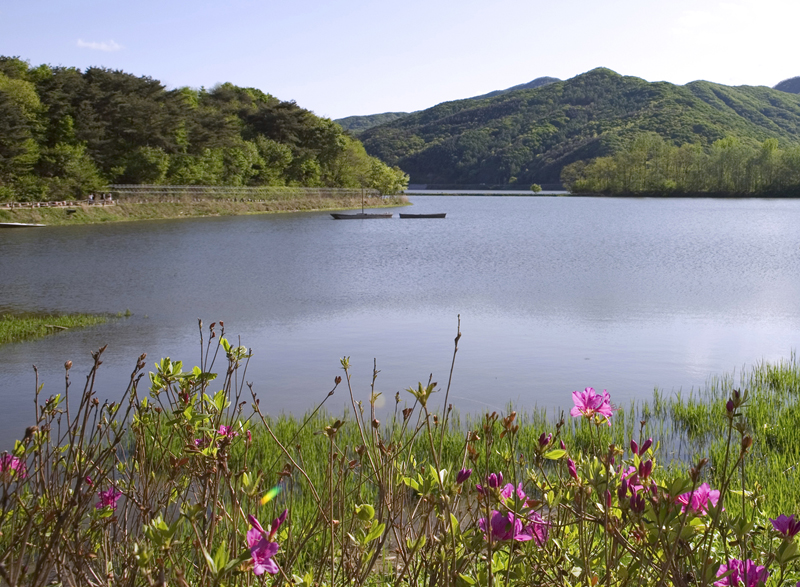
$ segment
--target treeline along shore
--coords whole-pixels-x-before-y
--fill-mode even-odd
[[[780,148],[777,139],[771,138],[760,142],[748,143],[732,137],[717,140],[706,150],[696,144],[685,144],[678,146],[669,143],[656,133],[642,133],[628,147],[611,156],[573,163],[565,167],[562,173],[562,181],[574,195],[590,195],[681,197],[800,197],[800,147]]]
[[[33,66],[17,57],[0,57],[0,201],[57,201],[82,199],[113,184],[143,184],[249,187],[291,187],[373,189],[385,195],[400,192],[407,186],[408,175],[367,154],[361,142],[329,119],[320,117],[290,101],[283,101],[259,90],[225,83],[209,89],[184,87],[168,91],[158,80],[93,66],[83,71],[72,67]]]

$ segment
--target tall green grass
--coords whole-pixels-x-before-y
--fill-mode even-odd
[[[100,315],[76,314],[59,316],[45,315],[22,315],[0,314],[0,344],[15,342],[34,339],[66,330],[91,326],[105,323],[109,317]]]

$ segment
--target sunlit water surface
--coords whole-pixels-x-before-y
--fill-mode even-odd
[[[374,357],[381,371],[376,387],[393,406],[395,393],[432,376],[445,387],[459,315],[462,331],[450,398],[462,412],[504,408],[510,400],[520,407],[569,407],[571,391],[589,386],[609,390],[616,404],[651,396],[656,385],[667,392],[701,386],[709,376],[788,356],[797,345],[800,322],[800,200],[596,199],[554,197],[412,197],[414,213],[447,212],[445,220],[387,220],[335,221],[326,213],[283,214],[0,231],[0,312],[132,312],[132,316],[94,328],[0,347],[0,448],[9,446],[33,419],[34,363],[39,369],[44,396],[63,391],[63,362],[73,360],[73,389],[81,388],[91,362],[89,353],[108,342],[98,386],[101,397],[118,398],[140,353],[148,353],[148,366],[164,355],[193,366],[200,359],[197,320],[224,321],[228,336],[254,350],[247,374],[267,411],[303,413],[325,397],[340,371],[339,358],[350,355],[357,396],[367,399]],[[339,412],[347,398],[341,388],[329,406]]]

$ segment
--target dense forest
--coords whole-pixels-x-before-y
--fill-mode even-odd
[[[656,133],[646,133],[637,137],[630,147],[619,151],[612,156],[597,158],[589,162],[577,162],[565,167],[562,173],[562,182],[574,193],[603,193],[611,195],[633,195],[642,194],[663,195],[700,194],[733,196],[743,194],[773,196],[800,196],[800,145],[781,149],[777,139],[771,138],[760,144],[750,144],[733,137],[716,140],[707,151],[697,144],[671,145]]]
[[[629,147],[642,132],[654,132],[671,145],[692,144],[707,152],[716,141],[730,137],[753,149],[769,138],[776,139],[781,149],[800,145],[800,96],[765,87],[733,87],[702,81],[680,86],[664,82],[651,83],[636,77],[623,76],[602,67],[572,78],[533,89],[511,91],[495,97],[448,102],[368,130],[359,135],[369,153],[409,173],[413,184],[476,184],[529,186],[533,183],[550,184],[559,182],[562,169],[571,163],[610,156]]]
[[[32,66],[16,57],[0,57],[0,200],[68,199],[82,196],[110,184],[137,184],[368,187],[390,194],[406,187],[407,175],[366,154],[363,145],[330,119],[320,118],[291,101],[282,101],[255,88],[244,88],[225,83],[208,90],[185,88],[168,90],[157,80],[97,67],[81,70],[69,67]]]

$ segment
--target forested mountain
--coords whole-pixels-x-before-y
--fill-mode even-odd
[[[774,89],[781,91],[797,94],[800,94],[800,76],[784,80],[775,85]]]
[[[780,147],[800,144],[800,97],[765,87],[733,87],[702,81],[679,86],[664,82],[651,83],[636,77],[625,77],[607,69],[599,68],[573,78],[530,90],[519,90],[480,100],[471,99],[448,102],[366,131],[359,136],[369,153],[392,165],[397,165],[410,174],[412,184],[483,184],[528,186],[532,183],[554,183],[559,181],[562,168],[573,162],[611,155],[628,146],[643,132],[654,132],[673,145],[696,144],[705,149],[720,138],[731,137],[751,146],[774,137]]]
[[[18,58],[0,57],[0,199],[62,199],[81,196],[111,183],[373,187],[389,193],[403,187],[408,178],[398,169],[390,169],[377,159],[367,155],[362,144],[329,119],[321,118],[292,102],[282,101],[255,88],[242,88],[226,83],[209,90],[185,88],[168,91],[158,80],[95,67],[83,71],[67,67],[31,66]]]
[[[411,113],[403,112],[388,112],[379,114],[367,115],[357,115],[333,120],[344,128],[354,134],[358,134],[370,128],[388,123],[407,116]],[[561,80],[551,77],[541,77],[527,83],[518,85],[502,90],[496,90],[480,96],[469,98],[471,100],[479,100],[503,94],[520,89],[533,89]]]
[[[477,96],[470,98],[477,100],[493,97],[513,91],[525,89],[534,89],[553,83],[560,81],[560,79],[552,77],[539,77],[530,82],[513,86],[503,90],[496,90],[483,95]]]
[[[408,115],[410,113],[404,112],[388,112],[384,113],[369,115],[357,115],[333,120],[337,123],[345,130],[349,131],[354,134],[357,134],[375,126],[388,123]]]

